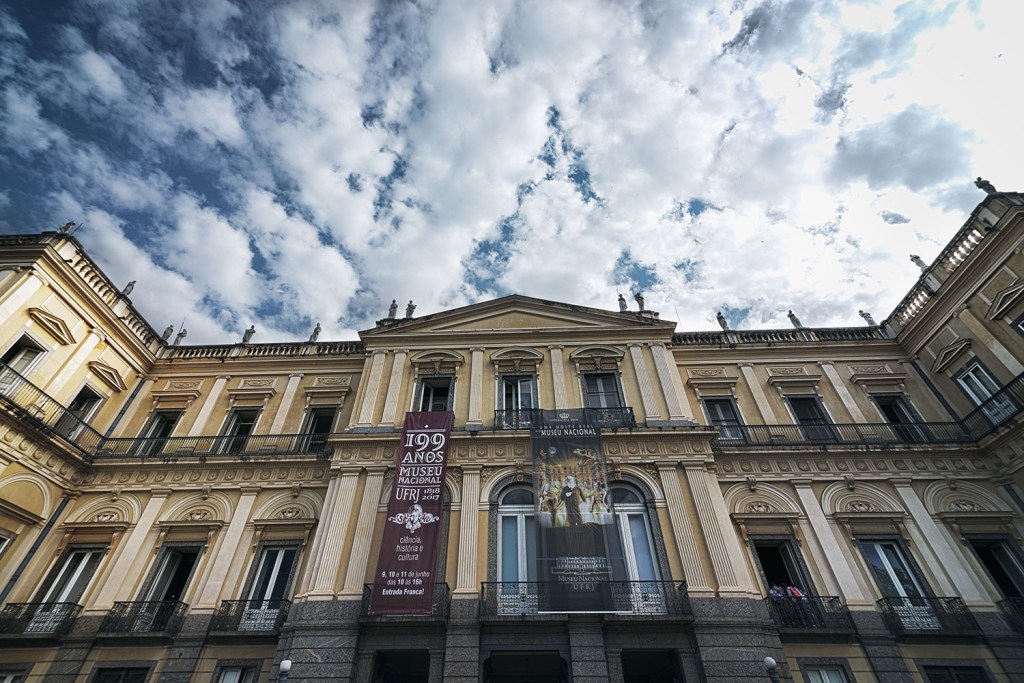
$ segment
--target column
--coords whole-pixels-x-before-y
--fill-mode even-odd
[[[761,385],[754,372],[751,364],[747,363],[738,363],[740,370],[752,394],[763,420],[769,424],[782,424],[775,413]]]
[[[659,420],[661,416],[651,382],[650,373],[645,359],[643,355],[643,346],[638,343],[629,343],[628,346],[634,370],[639,386],[646,420]]]
[[[705,575],[691,525],[686,514],[686,506],[675,462],[659,462],[657,466],[666,499],[666,507],[670,519],[673,535],[683,567],[688,592],[692,595],[709,595],[713,593]]]
[[[1000,342],[996,339],[986,327],[983,322],[978,319],[965,304],[959,312],[957,316],[973,334],[978,341],[982,345],[995,355],[1012,374],[1016,376],[1024,372],[1024,365]]]
[[[405,362],[407,355],[407,350],[400,350],[395,352],[392,364],[390,379],[388,385],[384,409],[380,424],[383,426],[387,425],[396,426],[395,420],[399,398],[402,388],[402,384],[406,369]]]
[[[965,562],[961,551],[957,550],[949,541],[948,532],[938,526],[913,488],[909,479],[901,479],[892,481],[896,490],[921,532],[921,538],[916,540],[922,550],[929,549],[934,555],[936,562],[924,562],[930,566],[935,566],[935,576],[941,581],[943,572],[948,576],[952,583],[957,596],[962,597],[967,604],[986,603],[990,601],[983,589],[978,586]]]
[[[470,593],[476,595],[479,589],[477,582],[477,542],[479,514],[480,476],[482,467],[478,465],[462,465],[462,480],[460,528],[458,560],[458,569],[455,593],[460,594]]]
[[[831,361],[818,361],[818,365],[822,368],[824,374],[840,398],[855,423],[868,423],[869,421],[860,409],[848,388],[839,375]]]
[[[39,277],[34,277],[31,268],[24,268],[20,273],[16,267],[15,272],[11,276],[11,282],[5,284],[0,295],[0,320],[10,320],[14,312],[20,310],[24,304],[43,284]]]
[[[466,429],[480,428],[482,423],[481,417],[482,407],[482,387],[483,357],[484,349],[480,347],[471,348],[469,411],[466,425]]]
[[[350,552],[342,595],[362,596],[365,581],[370,547],[374,534],[377,511],[381,496],[384,475],[387,470],[386,465],[368,467],[363,487],[362,497],[353,544]]]
[[[387,351],[378,350],[373,352],[370,361],[370,369],[365,382],[365,392],[362,397],[362,402],[358,410],[358,418],[354,426],[359,427],[371,426],[373,415]]]
[[[331,600],[334,596],[334,590],[342,564],[343,547],[350,521],[360,473],[357,467],[338,471],[340,476],[333,478],[328,488],[336,488],[337,492],[333,499],[332,509],[325,510],[321,520],[324,524],[323,539],[318,550],[315,568],[308,597],[315,600]]]
[[[743,594],[752,591],[748,574],[745,570],[746,564],[731,526],[731,521],[717,482],[709,482],[709,474],[702,463],[701,465],[685,467],[685,472],[698,513],[698,517],[716,576],[720,595]]]
[[[692,422],[684,406],[683,396],[684,397],[682,381],[672,355],[664,343],[655,343],[650,345],[654,360],[655,367],[667,405],[669,414],[669,420],[676,421]]]
[[[311,590],[316,573],[320,556],[320,549],[323,544],[325,528],[321,523],[317,528],[309,547],[306,551],[308,557],[301,574],[297,578],[293,595],[297,598],[302,598]],[[333,470],[322,508],[318,517],[322,519],[326,518],[327,512],[334,509],[338,493],[337,478],[337,472]]]
[[[215,381],[187,435],[190,436],[202,436],[213,409],[230,377],[229,375],[216,376]]]
[[[142,563],[139,563],[140,555],[144,555],[149,548],[146,544],[146,539],[173,489],[168,488],[152,489],[151,495],[119,554],[116,562],[95,600],[93,607],[105,610],[111,608],[115,600],[131,599],[139,572],[143,569]]]
[[[559,345],[552,345],[548,347],[551,361],[551,366],[552,384],[555,402],[555,409],[563,409],[568,407],[562,353],[563,346]]]
[[[257,487],[242,487],[241,496],[236,505],[226,531],[222,535],[202,589],[194,607],[201,608],[215,608],[221,599],[222,588],[237,553],[247,554],[248,547],[240,542],[248,522],[257,497],[261,489]]]
[[[831,571],[847,604],[870,604],[859,580],[859,574],[855,574],[853,569],[856,565],[848,547],[837,538],[827,520],[816,495],[811,487],[811,480],[807,479],[792,480],[809,523],[829,562],[826,568]]]
[[[269,434],[281,434],[289,411],[294,399],[299,384],[303,376],[302,372],[290,375],[283,395],[270,428]]]

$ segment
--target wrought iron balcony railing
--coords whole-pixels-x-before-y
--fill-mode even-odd
[[[87,458],[102,439],[101,435],[64,406],[4,363],[0,361],[0,401],[10,410],[23,420],[45,433],[58,436],[82,452]]]
[[[278,631],[287,617],[291,604],[288,600],[243,601],[222,601],[220,608],[211,621],[210,631],[232,631],[272,633]]]
[[[897,635],[940,633],[947,635],[977,635],[979,628],[973,616],[959,597],[889,597],[877,601],[883,617],[891,631]]]
[[[295,435],[255,435],[239,436],[235,435],[133,438],[110,438],[102,440],[95,454],[95,460],[114,459],[134,459],[160,461],[169,461],[179,459],[204,459],[209,456],[230,456],[237,459],[271,459],[282,456],[312,455],[319,459],[329,457],[328,434],[299,434]]]
[[[116,602],[103,620],[100,630],[109,633],[176,633],[180,628],[187,605],[177,601],[136,601],[134,602]]]
[[[8,603],[0,613],[0,633],[9,634],[67,634],[82,607],[73,603]]]
[[[638,425],[631,407],[611,407],[609,408],[582,408],[580,418],[582,422],[604,428],[634,428]],[[494,420],[495,429],[528,429],[539,426],[543,426],[544,416],[544,411],[539,409],[515,409],[511,410],[496,410]]]
[[[429,613],[421,615],[402,614],[393,616],[399,617],[418,616],[429,616],[446,620],[450,613],[450,589],[446,583],[434,583],[429,585],[433,596]],[[384,616],[371,614],[370,609],[370,602],[375,584],[365,584],[360,614],[364,616]]]
[[[1024,598],[1008,598],[999,602],[998,604],[1013,629],[1024,634]]]
[[[975,440],[979,440],[1001,426],[1005,424],[1024,410],[1024,373],[1016,377],[965,417],[962,422]]]
[[[560,582],[490,582],[482,584],[481,616],[487,617],[585,611],[642,616],[684,616],[690,614],[685,582],[657,581],[600,581],[584,585]],[[585,610],[578,607],[587,602]]]
[[[806,596],[800,599],[766,597],[765,603],[772,619],[782,632],[812,631],[830,633],[853,633],[854,627],[849,612],[839,596]]]
[[[970,443],[975,440],[971,433],[959,422],[943,422],[939,423],[902,423],[795,425],[720,425],[716,447],[776,447],[836,444],[841,445],[881,445],[955,443]]]

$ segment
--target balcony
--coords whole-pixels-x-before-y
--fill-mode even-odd
[[[891,597],[881,599],[877,603],[888,626],[896,636],[938,634],[949,636],[971,636],[979,634],[979,628],[973,616],[959,597]]]
[[[223,601],[217,613],[211,621],[210,630],[218,632],[241,632],[276,633],[285,621],[290,610],[291,602],[287,600]]]
[[[798,600],[786,598],[766,598],[765,602],[772,620],[783,634],[807,632],[830,634],[846,634],[854,632],[854,627],[848,610],[839,596],[807,596]]]
[[[156,634],[161,633],[172,634],[177,632],[180,628],[187,605],[174,601],[139,601],[135,602],[115,602],[112,608],[105,617],[100,628],[101,632],[118,633]]]
[[[1024,598],[1008,598],[999,602],[998,605],[1013,629],[1020,633],[1024,633]]]
[[[583,423],[610,429],[624,428],[631,429],[637,426],[636,420],[631,407],[610,407],[608,408],[594,408],[572,409],[572,412],[579,413],[579,420]],[[517,410],[495,410],[494,427],[501,430],[526,429],[545,426],[544,417],[544,411],[539,409],[521,409]]]
[[[435,619],[447,620],[450,612],[450,589],[446,583],[430,583],[433,597],[429,612],[416,614],[396,614],[392,615],[374,614],[370,613],[370,605],[371,597],[374,591],[374,584],[365,584],[360,612],[360,616],[379,619],[384,618],[390,620],[423,617],[431,617]]]
[[[958,422],[942,422],[938,423],[901,423],[794,425],[724,425],[719,427],[720,432],[715,444],[716,450],[725,447],[758,448],[815,446],[828,445],[855,445],[859,446],[974,443],[975,439],[965,426]]]
[[[8,603],[0,613],[0,634],[47,634],[52,635],[67,634],[82,607],[73,603]]]
[[[964,418],[962,422],[975,440],[979,440],[1007,423],[1024,409],[1024,373],[1016,377]]]
[[[229,456],[238,460],[259,459],[273,459],[284,456],[312,456],[318,459],[327,459],[330,454],[327,434],[298,434],[294,435],[249,435],[195,436],[152,438],[109,438],[102,441],[95,453],[94,460],[129,459],[145,462],[169,462],[181,459],[204,461],[209,456]]]
[[[101,435],[61,404],[4,363],[0,362],[0,403],[18,417],[46,434],[57,436],[78,450],[88,459],[91,453],[102,439]]]
[[[587,585],[586,592],[594,597],[599,608],[586,610],[566,608],[577,600],[581,585],[559,582],[494,582],[482,584],[481,617],[497,617],[565,613],[583,611],[639,616],[686,616],[690,614],[685,582],[679,583],[668,581],[603,581]]]

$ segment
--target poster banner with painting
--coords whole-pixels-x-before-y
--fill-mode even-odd
[[[443,520],[443,492],[453,415],[452,411],[407,412],[399,448],[396,454],[396,469],[369,607],[369,614],[429,614],[433,610],[436,583],[440,580],[435,574]]]
[[[537,565],[539,611],[558,612],[599,612],[616,611],[613,582],[625,580],[625,568],[613,511],[599,427],[585,422],[583,410],[544,411],[531,434],[535,492],[537,503],[536,516],[539,534]]]

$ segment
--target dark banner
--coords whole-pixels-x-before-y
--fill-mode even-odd
[[[531,436],[539,534],[537,577],[542,587],[539,597],[539,611],[559,611],[592,612],[615,611],[610,582],[625,580],[625,569],[613,513],[599,427],[583,422],[582,410],[544,411]]]
[[[396,470],[369,608],[370,614],[429,614],[432,610],[436,578],[435,574],[443,513],[443,490],[453,413],[449,411],[407,412],[400,446],[396,454]]]

